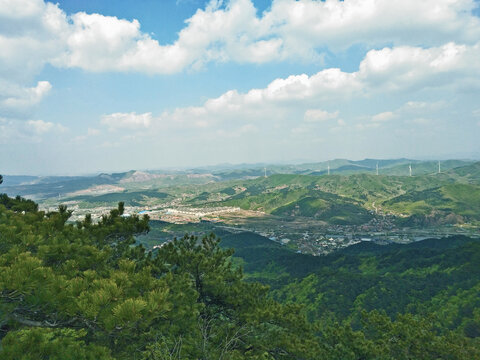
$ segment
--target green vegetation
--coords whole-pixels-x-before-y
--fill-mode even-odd
[[[102,204],[106,203],[111,204],[115,204],[121,201],[126,203],[126,205],[133,206],[141,206],[142,203],[149,200],[150,198],[155,199],[166,199],[170,197],[167,193],[151,190],[147,191],[125,191],[118,193],[111,193],[100,195],[94,196],[88,195],[76,196],[68,199],[70,200],[79,201],[85,201],[83,202]]]
[[[479,220],[480,186],[465,181],[465,174],[472,174],[476,164],[465,167],[458,168],[461,175],[456,176],[453,170],[449,173],[418,176],[392,176],[361,174],[345,176],[336,175],[324,176],[298,175],[273,175],[269,177],[237,182],[229,188],[220,190],[224,198],[220,201],[211,201],[211,193],[206,191],[190,200],[189,203],[215,206],[234,206],[249,210],[258,210],[282,217],[305,217],[314,218],[330,224],[347,225],[357,225],[365,223],[372,219],[374,209],[397,216],[402,225],[422,226],[444,224],[453,224]],[[463,182],[456,182],[458,177]]]
[[[459,167],[454,168],[445,173],[452,178],[457,182],[469,183],[476,184],[480,184],[480,162],[475,162],[475,163]]]
[[[242,270],[233,267],[229,259],[232,251],[219,249],[215,236],[204,237],[200,243],[195,237],[186,237],[172,242],[157,251],[155,258],[141,246],[134,246],[134,235],[148,230],[148,217],[122,217],[124,204],[120,203],[118,209],[113,210],[96,225],[91,223],[90,216],[74,225],[65,224],[71,212],[62,207],[58,212],[46,213],[33,210],[23,214],[0,205],[0,333],[1,338],[0,359],[162,359],[166,358],[189,359],[277,359],[314,358],[320,349],[312,327],[299,312],[298,306],[280,304],[270,299],[265,285],[242,282]]]
[[[435,220],[436,223],[455,223],[459,222],[480,220],[480,186],[463,184],[451,184],[436,188],[420,191],[416,191],[396,197],[387,201],[383,202],[382,206],[387,209],[397,213],[408,215],[425,223],[429,220]]]
[[[431,226],[469,223],[476,227],[479,220],[478,199],[480,192],[480,162],[453,160],[442,161],[442,172],[438,174],[438,163],[434,161],[413,161],[405,159],[383,160],[366,159],[359,161],[339,159],[328,162],[332,175],[326,175],[327,162],[296,165],[270,165],[265,179],[263,167],[234,166],[230,169],[200,169],[189,172],[167,173],[162,174],[133,171],[115,174],[101,174],[95,177],[26,178],[22,177],[12,178],[11,185],[4,188],[11,194],[25,194],[35,199],[45,199],[43,205],[48,208],[58,203],[59,197],[83,209],[106,206],[111,206],[120,201],[134,207],[176,206],[199,207],[233,206],[246,210],[260,211],[288,220],[299,217],[314,219],[333,225],[359,225],[369,222],[374,214],[387,214],[396,218],[401,226]],[[407,176],[410,163],[413,168],[413,176]],[[378,162],[380,170],[379,175],[375,175],[375,169]]]
[[[309,319],[320,320],[321,327],[332,330],[338,323],[343,324],[345,332],[338,336],[337,341],[341,342],[341,336],[347,337],[354,343],[353,331],[364,340],[369,339],[377,345],[391,338],[396,331],[403,331],[397,352],[401,350],[400,343],[408,338],[409,326],[415,326],[414,337],[424,332],[441,336],[434,341],[457,338],[457,345],[452,344],[458,351],[468,344],[480,350],[480,268],[480,241],[460,236],[441,239],[432,239],[406,245],[396,245],[382,246],[371,243],[361,243],[324,257],[316,257],[294,253],[282,246],[258,235],[247,233],[224,236],[224,246],[236,248],[235,256],[240,258],[249,280],[270,284],[273,298],[283,303],[303,305]],[[381,322],[384,333],[372,333],[370,329],[372,318]],[[433,358],[419,353],[409,358]],[[415,346],[420,347],[426,345],[419,337]],[[357,351],[351,358],[362,358]],[[396,354],[393,358],[407,358]]]
[[[333,255],[320,258],[295,253],[258,235],[225,233],[221,248],[215,235],[199,238],[186,236],[180,240],[171,241],[153,253],[135,243],[135,236],[149,231],[148,217],[123,217],[123,202],[94,225],[89,215],[75,224],[66,223],[71,213],[65,206],[54,212],[44,213],[23,199],[4,198],[0,210],[0,359],[266,359],[474,359],[480,356],[479,268],[480,244],[467,238],[433,240],[404,246],[380,247],[371,244],[351,247]],[[247,282],[239,265],[244,265]]]

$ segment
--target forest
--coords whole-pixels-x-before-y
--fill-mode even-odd
[[[464,239],[454,246],[439,247],[433,256],[423,256],[425,249],[418,251],[418,259],[411,253],[380,257],[357,254],[346,261],[341,254],[326,268],[306,276],[301,272],[286,271],[285,283],[270,287],[247,276],[233,256],[234,250],[219,246],[220,241],[213,233],[200,239],[189,235],[171,242],[152,253],[136,243],[135,236],[149,231],[149,217],[123,216],[123,202],[95,225],[89,216],[75,223],[67,222],[71,213],[64,205],[54,212],[39,211],[34,201],[4,196],[0,199],[0,358],[5,359],[380,359],[471,359],[480,357],[480,313],[478,303],[480,245]],[[348,275],[347,269],[359,266],[373,286],[350,305],[357,289],[365,285]],[[401,297],[387,293],[398,283],[397,293],[408,292],[409,306],[404,305]],[[396,280],[406,274],[426,281],[416,284]],[[439,272],[445,275],[428,277]]]

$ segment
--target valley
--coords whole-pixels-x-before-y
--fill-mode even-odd
[[[93,221],[97,222],[120,201],[125,203],[125,216],[148,214],[153,224],[157,222],[175,225],[175,231],[156,238],[152,234],[147,243],[150,248],[173,236],[181,237],[186,232],[199,232],[207,227],[217,234],[224,229],[236,233],[247,231],[261,235],[293,251],[316,255],[324,255],[361,242],[373,242],[378,244],[409,243],[430,237],[461,236],[480,237],[480,162],[452,160],[442,162],[442,172],[438,172],[438,162],[426,161],[369,159],[361,161],[335,160],[323,163],[292,165],[246,165],[235,167],[165,171],[134,171],[85,177],[51,177],[45,178],[6,176],[3,191],[10,195],[20,195],[38,201],[41,210],[53,211],[63,204],[73,211],[70,221],[77,222],[90,213]],[[405,175],[411,163],[415,171],[415,176]],[[376,174],[376,165],[380,163],[380,174]]]

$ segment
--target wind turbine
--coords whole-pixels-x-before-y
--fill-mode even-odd
[[[264,177],[267,178],[266,167],[264,167]]]
[[[409,165],[409,175],[411,178],[412,174],[412,167],[410,163]]]
[[[441,171],[441,164],[439,160],[438,162],[438,172],[440,175]]]
[[[379,165],[377,161],[376,166],[376,174],[378,177],[379,173]]]
[[[328,161],[327,170],[327,174],[330,175],[330,166]]]

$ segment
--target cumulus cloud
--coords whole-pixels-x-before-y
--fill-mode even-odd
[[[349,73],[336,69],[326,69],[312,75],[302,74],[276,79],[264,88],[252,89],[245,93],[241,93],[235,90],[228,91],[216,98],[209,99],[200,106],[178,108],[155,117],[150,113],[141,114],[131,113],[118,113],[104,116],[101,123],[112,128],[147,128],[151,126],[157,128],[208,128],[220,123],[233,124],[245,122],[260,123],[267,120],[280,122],[284,120],[293,119],[299,122],[303,119],[305,123],[320,123],[335,119],[337,128],[345,125],[344,119],[339,119],[339,111],[330,112],[313,106],[330,106],[333,102],[337,107],[354,99],[366,99],[381,95],[402,92],[406,94],[413,94],[428,88],[442,88],[449,87],[449,91],[464,90],[465,84],[472,84],[472,75],[480,87],[480,62],[472,60],[480,57],[480,45],[469,46],[448,44],[440,47],[426,49],[410,47],[390,48],[369,51],[361,63],[358,71]],[[442,107],[442,102],[431,103],[410,101],[395,111],[387,111],[370,116],[361,127],[377,127],[400,116],[420,119],[425,114]],[[297,132],[305,131],[298,127]]]
[[[356,43],[363,43],[376,46],[392,42],[396,45],[433,46],[442,44],[450,41],[471,43],[477,41],[479,33],[479,19],[470,12],[477,6],[474,0],[448,1],[427,0],[419,2],[414,0],[397,1],[381,0],[322,1],[309,0],[300,1],[286,0],[277,0],[272,3],[271,10],[263,14],[262,21],[266,23],[271,32],[281,35],[285,43],[285,47],[295,49],[301,52],[308,52],[311,48],[326,46],[333,49],[344,48]]]
[[[45,3],[41,0],[0,0],[0,49],[0,77],[12,81],[18,81],[27,82],[42,69],[45,64],[53,62],[66,48],[66,41],[70,31],[70,26],[66,15],[58,6],[50,3]]]
[[[2,0],[0,15],[0,45],[3,50],[0,61],[4,70],[22,73],[21,69],[37,70],[47,63],[65,67],[77,67],[90,71],[132,71],[165,74],[178,72],[188,68],[198,68],[211,61],[233,61],[241,63],[256,63],[303,58],[310,61],[318,59],[320,49],[331,49],[346,48],[354,44],[365,44],[378,47],[387,44],[417,46],[437,46],[446,42],[473,44],[480,36],[480,20],[470,12],[475,6],[475,0],[427,0],[420,2],[413,0],[394,2],[387,0],[315,1],[274,0],[270,8],[262,14],[258,14],[252,0],[211,1],[204,9],[200,9],[190,18],[173,43],[161,44],[149,34],[142,32],[139,21],[81,12],[68,16],[56,5],[38,0]]]
[[[344,49],[354,44],[365,44],[376,46],[388,44],[422,46],[435,46],[448,42],[472,44],[480,38],[480,20],[470,13],[475,6],[474,0],[450,1],[427,0],[421,2],[410,0],[395,3],[388,0],[374,0],[331,1],[323,2],[312,0],[297,1],[291,0],[274,0],[270,9],[259,16],[252,0],[232,0],[223,2],[212,0],[205,9],[200,9],[186,21],[186,25],[179,33],[176,42],[163,45],[140,30],[140,23],[136,20],[131,21],[97,14],[78,13],[71,16],[72,23],[66,45],[67,49],[60,64],[96,71],[112,70],[119,71],[136,71],[154,73],[174,73],[189,67],[200,67],[211,61],[233,61],[241,63],[261,63],[280,60],[304,58],[310,61],[319,59],[319,48]]]
[[[465,80],[480,72],[480,64],[478,60],[480,53],[480,42],[471,46],[449,43],[438,47],[434,47],[426,49],[418,47],[407,47],[385,48],[381,50],[370,50],[360,65],[359,75],[369,86],[381,86],[388,90],[405,90],[417,87],[435,87]]]
[[[1,0],[0,7],[0,104],[0,115],[9,116],[8,111],[27,109],[38,102],[49,92],[51,84],[43,80],[32,86],[30,82],[45,64],[69,68],[79,68],[89,71],[131,71],[155,74],[171,74],[190,68],[198,68],[212,61],[222,62],[257,63],[302,58],[310,61],[318,59],[320,49],[327,47],[333,50],[359,43],[377,46],[392,42],[400,46],[370,51],[356,73],[346,73],[336,69],[328,69],[310,77],[305,75],[293,76],[272,82],[267,89],[250,91],[244,98],[232,92],[205,105],[212,109],[226,101],[232,107],[271,101],[296,100],[340,94],[344,96],[359,92],[362,86],[380,86],[393,90],[428,84],[432,86],[450,82],[452,76],[463,76],[467,68],[478,71],[479,45],[474,43],[480,38],[480,20],[470,12],[475,6],[474,0],[444,1],[433,0],[392,2],[388,0],[315,1],[274,0],[268,10],[259,15],[251,0],[212,1],[186,21],[176,40],[169,44],[161,44],[149,34],[142,32],[140,21],[80,12],[67,16],[59,5],[39,0]],[[133,116],[116,120],[121,126],[138,126]],[[182,112],[203,111],[195,108],[180,111],[171,116],[182,117]],[[209,120],[201,120],[196,124],[203,127]],[[451,41],[445,45],[430,47],[446,41]]]

